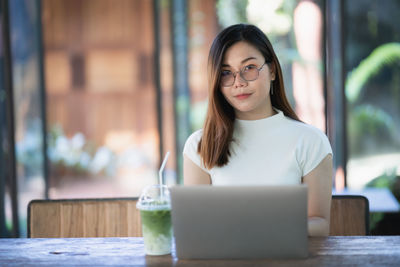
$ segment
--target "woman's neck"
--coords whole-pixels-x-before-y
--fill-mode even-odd
[[[256,113],[251,111],[247,112],[236,112],[235,114],[237,119],[244,120],[257,120],[267,118],[277,114],[277,112],[273,109],[271,105],[270,105],[264,109],[263,112],[258,112]]]

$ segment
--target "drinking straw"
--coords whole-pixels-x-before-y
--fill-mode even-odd
[[[159,179],[160,189],[163,184],[162,173],[168,159],[170,152],[168,151],[165,156],[160,168],[159,173]],[[161,194],[162,196],[163,192],[161,189]]]

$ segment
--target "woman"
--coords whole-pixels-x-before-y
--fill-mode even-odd
[[[192,134],[186,142],[184,149],[184,184],[243,185],[278,185],[303,183],[308,185],[308,231],[311,236],[329,235],[329,221],[331,196],[332,152],[328,139],[321,131],[300,121],[288,102],[285,93],[281,67],[270,42],[263,32],[253,25],[238,24],[228,27],[217,36],[212,45],[208,59],[209,103],[204,128]]]

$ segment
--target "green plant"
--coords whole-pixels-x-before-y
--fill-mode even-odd
[[[366,187],[373,188],[388,188],[399,202],[400,200],[400,176],[397,176],[397,169],[398,168],[394,167],[392,168],[387,170],[386,172],[375,178],[368,183],[367,183]],[[379,212],[377,213],[371,213],[370,216],[370,230],[374,229],[379,222],[383,219],[384,215],[384,213]]]
[[[24,170],[24,176],[28,178],[36,176],[41,174],[43,163],[42,148],[43,150],[43,143],[41,131],[41,122],[37,117],[27,123],[27,127],[23,134],[22,138],[16,142],[16,153],[17,163],[19,167]]]
[[[381,109],[369,104],[361,105],[353,109],[350,113],[348,127],[350,151],[354,155],[364,154],[369,152],[374,153],[396,147],[397,144],[395,132],[395,123],[390,115],[385,112]]]
[[[48,156],[51,164],[51,168],[60,174],[67,173],[75,175],[86,175],[103,173],[107,175],[113,175],[114,165],[115,167],[116,157],[112,151],[105,147],[97,147],[91,142],[86,140],[85,136],[81,133],[77,133],[70,138],[65,135],[61,126],[57,125],[53,125],[48,134]]]
[[[379,188],[387,188],[391,190],[392,190],[395,184],[399,178],[396,174],[398,168],[394,167],[390,169],[389,169],[379,176],[375,178],[368,183],[367,182],[366,187]]]
[[[360,62],[360,64],[348,75],[345,86],[345,93],[349,106],[348,120],[350,148],[352,155],[374,153],[388,149],[396,149],[400,147],[400,142],[393,117],[381,108],[375,105],[369,104],[360,105],[356,107],[356,102],[361,99],[362,91],[370,80],[374,77],[386,66],[391,65],[400,61],[400,43],[386,43],[374,49],[370,55]]]
[[[349,74],[346,81],[345,92],[347,100],[351,103],[354,103],[358,99],[364,85],[372,78],[380,72],[384,66],[392,64],[398,62],[400,59],[400,43],[386,43],[376,48],[372,52],[368,57],[361,61],[359,65]]]

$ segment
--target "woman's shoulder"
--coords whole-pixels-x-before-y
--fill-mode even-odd
[[[320,129],[310,124],[305,123],[300,121],[297,121],[287,117],[285,117],[286,123],[286,132],[292,137],[289,137],[295,139],[297,143],[296,150],[304,152],[308,151],[315,155],[322,154],[320,155],[332,154],[332,150],[329,139],[325,133]]]
[[[294,134],[298,136],[303,136],[308,137],[306,136],[313,137],[318,137],[316,136],[322,137],[326,137],[326,134],[320,129],[310,124],[292,119],[288,117],[285,117],[285,124],[288,130]]]
[[[328,154],[332,154],[332,148],[329,140],[325,133],[321,130],[313,125],[297,121],[292,120],[291,125],[297,129],[292,128],[292,136],[296,141],[296,147],[295,152],[297,161],[302,171],[302,176],[306,175],[316,167]]]
[[[187,139],[185,143],[183,153],[186,154],[197,154],[197,150],[198,144],[200,141],[204,130],[200,129],[191,134]]]
[[[296,136],[307,135],[325,135],[321,130],[314,126],[310,124],[300,121],[294,119],[285,115],[282,110],[275,109],[278,113],[278,117],[281,119],[277,120],[281,123],[279,128],[283,130],[284,132],[292,134]]]
[[[191,142],[189,143],[193,143],[193,142],[197,144],[200,140],[202,136],[203,132],[203,129],[199,129],[194,132],[187,138],[186,143]]]
[[[203,131],[204,130],[200,129],[191,134],[187,139],[183,150],[183,155],[187,156],[191,161],[204,170],[205,170],[203,165],[202,164],[200,155],[198,152],[198,145],[201,139]]]

